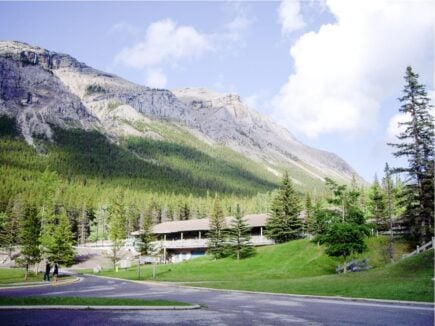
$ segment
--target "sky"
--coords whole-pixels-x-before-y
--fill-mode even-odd
[[[399,131],[397,124],[407,118],[398,113],[405,69],[409,65],[418,73],[429,94],[433,99],[434,71],[434,1],[416,0],[286,0],[282,1],[147,1],[121,2],[0,2],[0,40],[17,40],[58,52],[66,53],[95,68],[116,74],[139,84],[158,88],[203,87],[224,93],[237,93],[252,107],[288,128],[290,132],[307,145],[336,153],[343,158],[367,181],[372,181],[375,173],[382,177],[385,162],[395,167],[404,163],[393,159],[388,142],[395,142],[395,136]]]

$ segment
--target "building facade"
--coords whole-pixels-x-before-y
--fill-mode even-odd
[[[166,261],[175,263],[201,256],[207,252],[208,245],[209,219],[197,219],[182,221],[165,222],[158,224],[153,227],[153,232],[157,240],[155,244],[161,251]],[[268,216],[267,214],[253,214],[244,216],[244,219],[251,228],[251,241],[252,245],[257,246],[269,245],[274,244],[274,241],[269,239],[264,235],[264,231]],[[226,225],[230,227],[233,217],[226,217]],[[131,234],[135,237],[139,237],[142,231],[136,231]]]

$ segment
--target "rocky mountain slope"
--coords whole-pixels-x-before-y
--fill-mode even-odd
[[[23,135],[28,143],[32,144],[34,135],[43,135],[51,139],[53,125],[63,128],[81,128],[87,130],[98,130],[115,142],[129,136],[150,138],[157,141],[180,142],[211,153],[217,148],[225,148],[229,150],[226,155],[232,151],[240,154],[256,164],[265,174],[275,180],[287,169],[296,183],[302,186],[307,183],[322,183],[324,177],[328,176],[341,182],[349,182],[356,173],[346,162],[334,154],[309,147],[301,143],[287,130],[243,103],[238,95],[217,93],[206,89],[189,88],[172,90],[154,89],[134,84],[116,76],[99,71],[79,62],[71,56],[50,51],[23,43],[7,41],[0,43],[0,113],[16,119]],[[181,129],[183,137],[179,137]]]

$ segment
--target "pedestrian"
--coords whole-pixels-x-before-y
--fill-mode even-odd
[[[45,281],[49,282],[50,280],[50,272],[51,266],[49,261],[46,261],[45,272],[44,277],[44,281]]]
[[[54,264],[53,277],[55,281],[56,283],[58,279],[58,265],[56,261]]]

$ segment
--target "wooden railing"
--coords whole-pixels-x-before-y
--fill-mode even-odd
[[[422,246],[417,246],[415,250],[413,252],[406,254],[402,255],[402,259],[410,257],[415,255],[421,252],[423,252],[429,249],[434,248],[435,241],[435,237],[433,237],[432,240]]]

